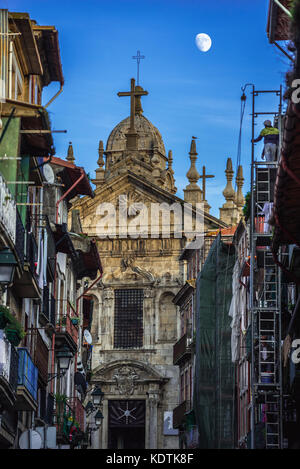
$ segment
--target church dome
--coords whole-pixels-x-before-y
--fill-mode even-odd
[[[161,134],[155,126],[145,117],[141,114],[135,114],[135,130],[139,136],[138,141],[138,150],[146,150],[151,151],[155,148],[166,157],[165,149]],[[123,120],[113,129],[108,138],[107,142],[106,151],[121,151],[125,150],[126,144],[126,133],[128,132],[130,125],[130,117]]]

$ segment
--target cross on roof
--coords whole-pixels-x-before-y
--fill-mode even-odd
[[[130,96],[130,127],[129,131],[130,133],[134,133],[135,132],[135,128],[134,124],[135,120],[135,97],[140,96],[148,95],[148,92],[141,89],[136,89],[135,84],[135,80],[133,77],[131,80],[131,90],[128,92],[119,92],[117,93],[119,97],[128,96]]]
[[[203,181],[202,180],[202,185],[203,199],[205,202],[206,198],[206,179],[210,178],[214,178],[216,176],[212,175],[207,175],[206,173],[206,169],[204,165],[203,168],[202,175],[200,175],[200,177]]]
[[[140,56],[140,52],[138,49],[136,56],[132,56],[133,59],[137,60],[137,85],[139,85],[139,72],[140,60],[145,58],[145,56],[141,55]]]

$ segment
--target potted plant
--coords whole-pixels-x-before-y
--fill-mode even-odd
[[[5,316],[8,320],[5,327],[5,334],[8,341],[13,345],[17,347],[25,336],[26,334],[22,327],[20,323],[9,311],[5,311]]]
[[[67,321],[67,317],[65,316],[63,316],[60,321],[60,324],[62,331],[65,331]]]
[[[73,325],[78,325],[79,321],[79,318],[75,316],[70,318]]]
[[[10,312],[8,307],[3,305],[0,305],[0,329],[5,329],[6,325],[10,322]]]

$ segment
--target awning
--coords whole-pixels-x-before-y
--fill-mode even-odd
[[[289,31],[290,19],[286,13],[273,1],[275,0],[270,0],[269,3],[268,19],[267,26],[267,33],[270,43],[272,43],[275,41],[289,40],[290,38]],[[290,8],[291,0],[280,0],[280,2],[288,11]]]
[[[21,143],[21,154],[29,155],[34,156],[44,156],[53,155],[55,152],[52,135],[50,131],[51,130],[51,126],[48,114],[46,110],[40,109],[38,112],[38,117],[22,117],[21,124],[21,134],[22,138]],[[39,130],[45,130],[50,132],[44,133],[38,133]],[[26,131],[26,133],[22,133],[22,131]],[[30,133],[31,130],[34,133]]]
[[[20,41],[22,48],[22,50],[25,55],[26,59],[25,63],[27,67],[27,73],[25,74],[42,75],[43,73],[43,69],[42,64],[40,60],[40,56],[35,39],[31,21],[28,13],[15,13],[9,12],[9,21],[10,25],[15,29],[15,25],[21,34],[18,38],[17,43]]]
[[[54,26],[45,26],[33,25],[33,31],[39,33],[36,38],[37,44],[41,55],[44,71],[43,80],[44,86],[47,86],[50,82],[57,81],[64,85],[64,80],[61,61],[59,44],[58,37],[58,32]]]
[[[79,255],[78,269],[77,278],[81,279],[84,277],[88,277],[93,281],[97,276],[98,271],[103,272],[100,258],[96,243],[93,239],[90,243],[90,249],[88,252],[76,251]]]
[[[67,225],[63,223],[64,224],[55,224],[56,229],[53,233],[56,248],[56,252],[61,252],[70,255],[76,260],[78,256],[76,251],[73,245],[72,240],[69,234],[67,229]]]
[[[80,177],[84,174],[83,178],[66,197],[66,200],[69,200],[73,198],[78,195],[87,195],[93,198],[94,196],[94,192],[92,188],[89,180],[83,168],[77,166],[67,161],[57,157],[53,157],[51,160],[51,165],[61,166],[63,170],[57,174],[62,178],[62,182],[65,186],[65,190],[69,189]]]

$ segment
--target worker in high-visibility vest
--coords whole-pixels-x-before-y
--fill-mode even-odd
[[[261,131],[259,137],[253,140],[254,144],[264,138],[264,150],[262,156],[263,160],[265,158],[267,162],[271,162],[276,160],[276,154],[277,148],[279,141],[279,130],[272,126],[271,120],[265,120],[264,123],[265,128]]]

